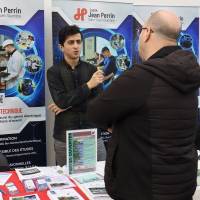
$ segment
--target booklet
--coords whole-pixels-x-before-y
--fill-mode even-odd
[[[67,136],[66,138],[67,160],[67,167],[68,173],[69,175],[78,174],[86,172],[91,172],[96,170],[97,160],[97,129],[82,129],[80,130],[71,130],[66,132]]]
[[[34,179],[44,177],[44,175],[41,170],[37,167],[31,167],[31,168],[15,169],[16,173],[17,173],[18,177],[21,181],[23,180],[30,179]]]
[[[47,193],[47,194],[50,199],[51,200],[84,200],[78,192],[72,188],[68,189],[56,190],[49,190]]]

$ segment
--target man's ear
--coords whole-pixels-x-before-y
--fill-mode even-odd
[[[59,48],[63,53],[64,49],[63,51],[63,47],[60,43],[59,46]]]
[[[151,28],[149,27],[148,26],[144,34],[144,41],[147,42],[149,41],[151,34]]]

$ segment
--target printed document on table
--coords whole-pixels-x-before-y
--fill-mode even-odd
[[[92,199],[98,199],[100,200],[111,199],[107,193],[106,189],[105,188],[105,184],[103,180],[99,181],[96,181],[88,183],[82,184],[81,185],[82,190]]]
[[[78,192],[77,192],[72,188],[68,189],[56,190],[49,190],[47,193],[47,194],[50,199],[51,200],[66,200],[64,199],[69,200],[67,199],[72,200],[84,200]]]

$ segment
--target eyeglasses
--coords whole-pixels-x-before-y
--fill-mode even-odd
[[[149,29],[146,27],[138,27],[137,32],[138,36],[141,34],[142,30]],[[154,32],[150,27],[150,32],[153,33]]]

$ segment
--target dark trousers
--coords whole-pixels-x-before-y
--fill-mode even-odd
[[[9,171],[10,169],[8,162],[5,156],[1,153],[0,154],[0,171]]]

